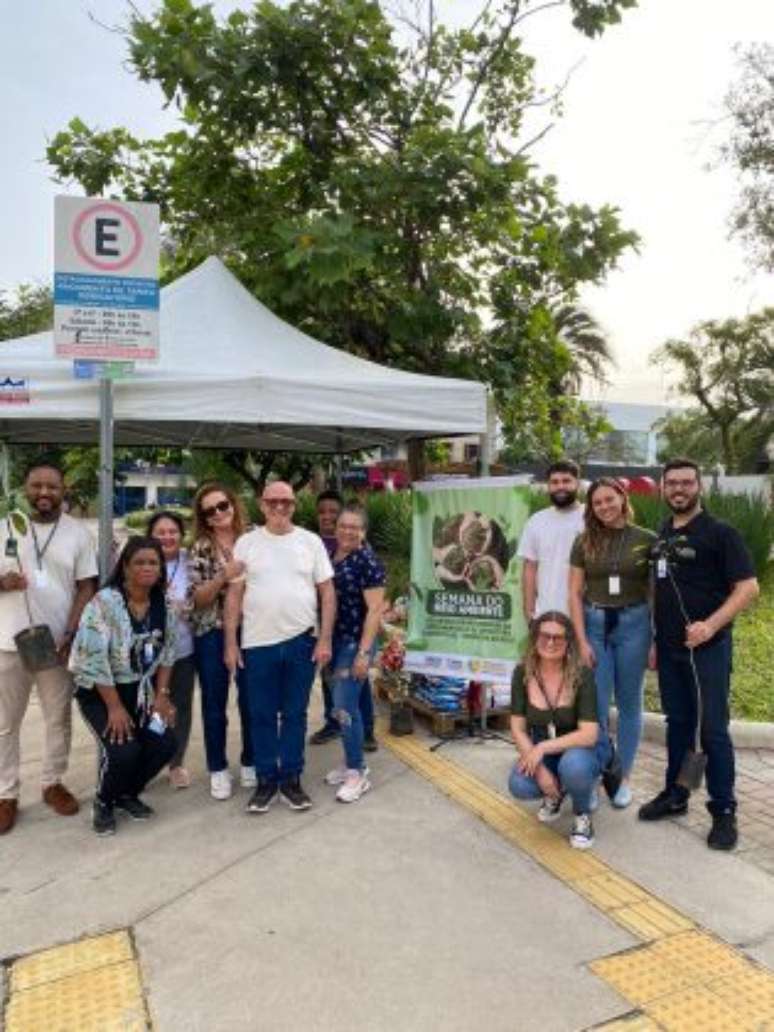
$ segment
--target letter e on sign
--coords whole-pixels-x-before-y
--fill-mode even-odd
[[[142,248],[143,236],[135,216],[123,206],[102,200],[81,212],[74,222],[72,228],[72,243],[79,257],[90,267],[104,273],[115,273],[124,270],[134,262]]]

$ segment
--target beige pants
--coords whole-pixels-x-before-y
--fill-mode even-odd
[[[72,682],[69,673],[61,666],[31,676],[24,669],[16,652],[0,651],[0,798],[18,798],[20,782],[20,729],[29,701],[33,683],[35,683],[45,725],[45,738],[41,782],[43,788],[61,780],[67,768],[71,737]]]

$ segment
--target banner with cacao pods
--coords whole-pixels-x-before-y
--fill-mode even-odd
[[[527,635],[521,607],[520,582],[521,565],[516,556],[518,540],[529,513],[528,490],[522,478],[495,478],[414,483],[413,504],[410,603],[405,669],[430,676],[466,678],[484,682],[508,682]]]

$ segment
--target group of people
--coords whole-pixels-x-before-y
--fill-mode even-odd
[[[530,629],[524,661],[515,670],[512,686],[512,734],[519,754],[508,785],[517,798],[543,798],[537,816],[544,823],[558,819],[566,795],[571,797],[574,816],[570,844],[583,850],[594,843],[592,815],[598,804],[597,783],[602,782],[615,808],[626,808],[633,799],[629,781],[642,733],[643,685],[646,666],[656,669],[667,730],[667,766],[664,790],[639,808],[639,819],[649,822],[687,812],[691,783],[683,768],[698,744],[704,756],[712,826],[707,840],[711,849],[734,849],[737,839],[733,746],[728,732],[733,619],[757,597],[758,586],[750,556],[738,532],[703,509],[700,468],[690,459],[673,459],[662,468],[662,494],[670,513],[657,534],[635,525],[626,489],[616,478],[600,477],[589,486],[583,506],[579,500],[579,468],[570,460],[558,461],[548,470],[549,507],[533,515],[526,523],[517,551],[523,562],[522,587],[524,615]],[[617,709],[616,743],[610,737],[610,707],[614,699]]]
[[[18,811],[21,725],[35,682],[45,727],[42,800],[61,816],[77,814],[80,804],[63,783],[70,748],[72,696],[97,743],[98,771],[91,823],[100,836],[116,831],[116,810],[142,821],[153,813],[140,794],[166,766],[171,785],[180,790],[191,783],[184,761],[190,733],[195,680],[198,676],[210,793],[216,801],[231,798],[233,785],[226,747],[229,686],[235,683],[241,732],[240,783],[250,791],[247,812],[264,814],[278,798],[297,811],[312,805],[303,783],[308,704],[316,669],[323,671],[324,723],[309,739],[314,745],[340,736],[343,761],[324,778],[342,803],[356,802],[371,786],[364,752],[376,749],[368,672],[375,653],[384,605],[385,569],[367,543],[366,510],[328,490],[317,498],[319,535],[294,525],[295,492],[285,481],[269,482],[259,499],[263,525],[249,529],[240,499],[224,484],[208,482],[195,495],[193,545],[184,549],[185,525],[176,512],[154,512],[143,536],[130,537],[104,587],[97,592],[97,563],[87,528],[63,511],[64,479],[56,465],[42,460],[29,468],[23,484],[30,513],[24,535],[7,519],[0,546],[0,835],[13,829]],[[518,548],[528,643],[512,682],[512,732],[518,755],[508,783],[514,797],[542,799],[538,819],[556,821],[569,794],[574,815],[570,841],[575,848],[590,848],[600,780],[616,809],[631,804],[630,778],[642,732],[642,684],[647,663],[656,668],[668,731],[665,789],[638,810],[646,822],[686,812],[690,788],[680,771],[699,740],[706,762],[711,848],[730,849],[736,844],[733,747],[728,733],[732,621],[758,594],[749,553],[735,530],[704,511],[699,467],[689,459],[677,459],[663,467],[662,495],[671,512],[657,534],[635,525],[626,489],[613,477],[592,482],[581,505],[578,465],[566,459],[548,469],[549,506],[527,520]],[[18,654],[16,636],[31,624],[48,624],[58,651],[58,664],[31,674]],[[610,735],[611,701],[618,707],[615,745]]]
[[[240,498],[225,484],[205,483],[195,496],[193,545],[184,549],[185,525],[177,512],[153,513],[143,536],[130,536],[103,588],[97,592],[97,565],[93,543],[84,525],[63,511],[64,480],[58,466],[44,461],[29,467],[23,486],[29,507],[28,533],[20,534],[7,519],[0,545],[0,834],[10,832],[18,818],[20,728],[35,681],[45,726],[42,798],[60,816],[78,813],[79,803],[63,783],[69,753],[72,696],[97,743],[98,769],[91,824],[99,836],[115,833],[117,811],[141,821],[154,813],[141,797],[146,785],[166,767],[171,786],[181,790],[191,783],[184,761],[191,727],[195,677],[199,680],[206,760],[213,799],[227,800],[233,793],[226,747],[229,686],[235,682],[241,729],[240,782],[251,791],[247,811],[264,814],[276,798],[301,811],[312,804],[302,785],[308,704],[316,668],[326,670],[326,724],[314,742],[341,735],[343,760],[325,779],[341,802],[353,803],[371,788],[363,748],[376,749],[368,671],[376,646],[384,602],[385,569],[366,542],[367,523],[364,509],[326,491],[318,501],[324,537],[294,525],[295,496],[289,483],[268,483],[259,502],[264,524],[248,529]],[[32,674],[24,668],[14,637],[32,622],[49,626],[58,648],[58,665]]]

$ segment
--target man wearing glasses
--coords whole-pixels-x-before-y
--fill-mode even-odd
[[[729,733],[729,696],[732,650],[732,620],[753,602],[760,592],[749,554],[737,530],[709,515],[701,506],[702,485],[698,465],[690,459],[673,459],[665,465],[662,477],[662,495],[672,514],[663,524],[655,551],[655,577],[654,608],[659,685],[662,707],[667,719],[667,765],[665,789],[639,810],[639,819],[651,821],[687,812],[689,789],[680,783],[680,772],[687,755],[695,746],[699,711],[701,747],[707,759],[706,776],[712,827],[707,840],[710,849],[732,850],[737,841],[734,752]],[[700,693],[701,708],[696,705]]]
[[[331,659],[331,636],[335,613],[333,569],[320,537],[292,524],[295,500],[291,485],[278,481],[266,486],[259,504],[266,524],[242,536],[234,548],[234,558],[245,563],[245,574],[229,583],[224,616],[226,665],[232,673],[245,666],[257,786],[247,807],[249,813],[265,813],[277,796],[295,810],[307,810],[312,803],[301,785],[308,703],[316,665],[323,666]],[[241,615],[242,649],[236,643]]]

